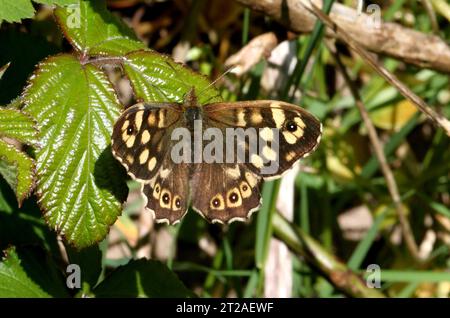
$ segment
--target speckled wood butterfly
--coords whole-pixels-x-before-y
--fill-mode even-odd
[[[263,179],[278,178],[298,161],[313,152],[318,145],[321,135],[321,123],[312,115],[298,106],[279,101],[269,100],[213,103],[200,106],[193,88],[186,95],[183,103],[139,103],[125,110],[115,124],[112,137],[112,152],[125,168],[130,176],[142,184],[142,191],[146,201],[146,208],[152,212],[158,222],[166,222],[173,224],[179,221],[188,210],[189,205],[210,222],[227,223],[237,220],[245,220],[261,206],[260,186]],[[240,130],[231,137],[244,136],[228,149],[229,133]],[[198,160],[197,155],[208,152],[215,160]],[[190,145],[185,139],[180,147],[182,132],[189,132]],[[276,161],[276,169],[262,171],[268,164]],[[196,146],[198,129],[204,142]],[[174,154],[179,152],[185,160],[174,160]],[[248,129],[256,133],[256,139],[251,139],[251,134],[246,134]],[[220,153],[225,160],[218,160]],[[238,155],[243,154],[245,161]],[[251,151],[258,148],[259,152]],[[210,146],[214,142],[215,147]]]

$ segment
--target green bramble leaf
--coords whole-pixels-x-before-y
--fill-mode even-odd
[[[9,137],[10,143],[14,140],[23,144],[33,145],[37,145],[37,131],[35,121],[29,116],[16,109],[8,109],[0,108],[0,173],[14,191],[19,205],[20,206],[25,198],[29,196],[33,188],[35,180],[35,164],[33,159],[13,145],[7,142]]]
[[[200,102],[221,101],[219,92],[210,85],[207,79],[176,63],[170,58],[149,50],[143,50],[144,44],[136,40],[132,32],[106,10],[105,1],[80,1],[80,27],[69,27],[71,11],[63,8],[57,8],[55,14],[65,35],[76,50],[74,55],[65,54],[49,58],[39,65],[37,70],[31,78],[23,96],[24,110],[36,119],[40,133],[40,148],[36,150],[37,170],[38,177],[36,191],[40,206],[50,227],[55,229],[77,248],[84,248],[102,240],[121,212],[121,203],[126,197],[126,174],[117,161],[113,159],[109,145],[113,125],[122,107],[111,84],[102,69],[93,60],[100,54],[102,58],[114,57],[129,78],[137,98],[149,101],[181,101],[190,88],[194,86],[199,94]]]
[[[36,190],[41,208],[48,223],[67,239],[72,244],[79,248],[91,245],[103,239],[121,211],[121,201],[125,200],[126,188],[124,177],[114,172],[120,170],[112,157],[109,145],[112,126],[119,113],[121,106],[113,89],[105,74],[93,65],[82,65],[73,55],[59,55],[48,59],[40,64],[24,95],[25,110],[36,118],[39,126],[41,147],[36,150],[37,170],[38,177]]]
[[[131,261],[127,264],[118,268],[96,287],[93,292],[96,297],[147,297],[154,298],[177,297],[196,297],[191,291],[187,289],[174,273],[161,263],[153,260],[140,259]]]
[[[64,281],[53,262],[45,256],[45,252],[40,249],[31,248],[23,249],[19,249],[15,247],[11,247],[4,251],[4,256],[0,263],[0,298],[11,298],[15,297],[26,298],[38,298],[61,297],[67,297],[68,293],[63,283]]]
[[[132,85],[136,97],[141,100],[151,102],[165,102],[169,101],[178,102],[182,102],[184,96],[192,87],[196,88],[200,104],[216,102],[222,101],[220,94],[209,82],[206,78],[199,74],[194,72],[181,64],[174,62],[170,57],[151,51],[142,51],[128,53],[124,60],[124,70]]]
[[[145,48],[144,44],[138,40],[132,31],[118,18],[112,15],[106,8],[105,1],[91,1],[81,0],[79,7],[59,8],[55,9],[55,15],[60,26],[63,32],[74,48],[81,54],[85,56],[92,55],[121,55],[134,50]]]
[[[2,21],[11,22],[19,22],[23,19],[28,18],[32,18],[35,12],[34,8],[30,0],[0,0],[0,25]],[[77,4],[79,0],[36,0],[35,2],[49,5],[54,4],[62,6],[65,5]]]
[[[35,164],[33,160],[24,153],[20,151],[15,147],[0,139],[0,173],[12,189],[14,190],[19,206],[21,206],[23,200],[29,196],[34,186],[35,176],[34,172],[35,168]]]

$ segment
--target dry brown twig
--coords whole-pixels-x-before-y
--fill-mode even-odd
[[[433,31],[435,34],[439,34],[439,27],[436,15],[430,0],[421,0],[423,6],[427,12],[427,14],[430,20],[433,30]]]
[[[379,162],[382,172],[386,180],[387,186],[395,207],[402,230],[402,233],[407,247],[414,259],[421,261],[423,260],[420,255],[419,250],[409,223],[405,209],[402,203],[398,187],[391,169],[384,154],[383,148],[374,125],[371,120],[357,88],[347,71],[345,66],[341,60],[339,54],[334,46],[328,45],[329,50],[333,53],[336,63],[344,78],[348,86],[367,129],[370,141],[372,143],[376,157]]]
[[[316,6],[311,1],[309,6],[305,6],[306,10],[311,10],[320,20],[332,30],[339,35],[340,38],[345,41],[347,45],[357,53],[380,75],[393,86],[397,88],[400,93],[407,99],[411,101],[416,107],[442,128],[443,128],[447,135],[450,136],[450,121],[430,107],[426,102],[413,92],[393,74],[389,72],[386,68],[378,63],[374,57],[357,43],[341,28],[336,24]]]
[[[241,76],[246,73],[255,65],[260,61],[269,57],[272,50],[277,46],[278,42],[276,35],[272,32],[268,32],[258,36],[254,38],[238,52],[227,59],[225,63],[226,68],[234,66],[233,73],[238,76]]]
[[[450,136],[450,121],[432,108],[423,100],[413,92],[394,75],[376,61],[376,60],[363,46],[368,47],[368,39],[379,34],[372,31],[376,29],[359,26],[361,34],[355,31],[354,27],[350,28],[348,24],[348,18],[342,18],[342,11],[340,15],[336,12],[350,9],[337,3],[333,5],[330,16],[323,13],[312,1],[304,0],[274,0],[270,1],[266,0],[257,1],[253,0],[236,0],[260,11],[266,10],[267,14],[281,20],[284,24],[288,23],[288,27],[294,31],[305,28],[312,22],[293,20],[292,16],[308,18],[310,16],[305,16],[305,11],[318,18],[329,28],[328,31],[332,33],[336,37],[345,42],[351,49],[357,53],[376,71],[387,81],[392,85],[397,88],[400,93],[418,107],[418,109],[424,113],[438,125],[443,128],[447,135]],[[378,43],[379,47],[377,52],[382,53],[384,48],[390,48],[393,44],[403,49],[415,50],[427,45],[430,41],[430,37],[421,39],[420,36],[426,36],[421,33],[403,28],[396,31],[403,30],[404,36],[409,32],[413,32],[414,36],[411,39],[411,34],[406,42],[399,42],[398,34],[391,33],[392,39],[387,38],[386,35],[383,39],[385,43]],[[448,62],[448,71],[450,71],[450,48],[442,41],[441,45],[436,46],[435,49],[442,51],[442,45],[449,51],[443,55],[438,55],[437,57],[446,63]],[[403,60],[410,61],[411,56],[403,56]],[[434,42],[441,40],[437,37],[432,37]],[[385,29],[391,24],[383,23]],[[436,58],[436,53],[427,52],[430,54]],[[283,20],[282,16],[287,14],[289,16]],[[412,46],[410,42],[419,41]],[[348,12],[344,16],[349,16],[352,14]],[[280,5],[285,2],[284,8]],[[339,23],[334,22],[332,19],[339,21]],[[388,49],[383,51],[387,53]],[[391,55],[395,56],[392,51]]]
[[[444,72],[450,73],[450,48],[446,42],[437,36],[429,35],[407,28],[395,23],[382,22],[379,27],[370,27],[374,17],[363,13],[359,15],[356,10],[336,2],[331,9],[330,18],[361,46],[372,52],[393,57],[417,66],[429,68]],[[309,0],[235,0],[238,2],[256,11],[261,12],[273,18],[293,32],[302,33],[310,33],[313,29],[317,18],[312,12],[305,10],[305,6],[309,6]],[[318,7],[322,7],[322,1],[314,0]],[[336,36],[331,30],[326,36]]]

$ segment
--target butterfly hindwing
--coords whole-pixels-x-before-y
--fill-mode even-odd
[[[192,207],[205,218],[211,222],[228,223],[234,220],[246,220],[252,212],[258,209],[261,203],[260,189],[261,179],[255,174],[242,165],[236,164],[203,163],[196,164],[190,184],[192,191]]]
[[[147,104],[139,103],[125,110],[115,124],[112,137],[112,151],[115,158],[119,160],[126,169],[130,176],[144,183],[153,178],[161,168],[162,161],[171,147],[170,132],[180,120],[180,104],[164,103]]]
[[[259,101],[236,102],[230,103],[215,103],[204,106],[205,119],[212,125],[220,127],[224,133],[229,128],[255,129],[257,136],[257,153],[251,152],[248,139],[246,139],[245,147],[246,154],[245,163],[250,170],[266,179],[277,177],[281,175],[295,164],[298,160],[307,156],[314,151],[320,141],[321,131],[321,124],[315,117],[298,106],[278,101],[263,100]],[[276,169],[268,169],[263,173],[262,167],[271,162],[277,165]]]
[[[182,218],[187,211],[189,202],[189,189],[188,185],[189,175],[189,168],[187,164],[173,164],[168,154],[156,176],[148,183],[143,185],[143,193],[146,199],[146,208],[152,212],[157,222],[167,222],[170,224],[175,224]]]

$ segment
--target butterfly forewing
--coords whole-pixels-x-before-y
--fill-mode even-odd
[[[315,117],[300,107],[285,102],[265,100],[267,101],[257,101],[226,103],[215,103],[204,106],[205,117],[211,125],[220,127],[225,135],[228,128],[254,129],[258,136],[255,147],[251,148],[251,138],[245,138],[245,163],[250,170],[266,179],[274,178],[281,175],[290,168],[300,159],[307,156],[314,151],[320,141],[321,131],[321,124]],[[261,169],[268,164],[272,165],[271,169]],[[251,149],[258,150],[255,154]]]
[[[165,158],[171,147],[171,132],[179,123],[181,116],[181,108],[180,104],[164,103],[147,104],[139,103],[125,110],[116,123],[113,130],[112,141],[112,151],[115,158],[119,160],[126,169],[129,175],[142,182],[147,183],[157,174],[161,167],[163,159]]]

